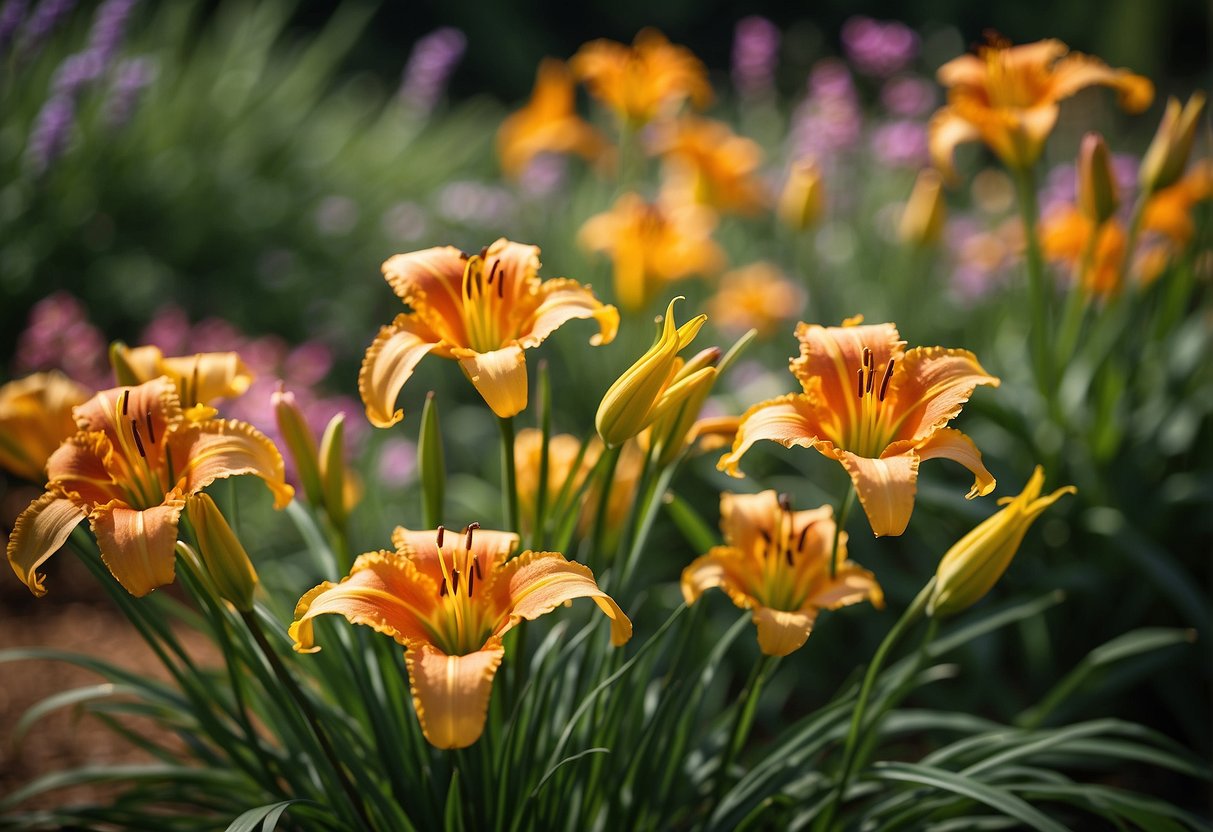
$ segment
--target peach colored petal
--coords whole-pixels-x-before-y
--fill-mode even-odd
[[[136,510],[114,503],[96,509],[90,517],[90,523],[104,562],[119,583],[133,596],[142,597],[158,587],[172,583],[175,575],[175,551],[179,516],[184,506],[184,500],[172,499],[162,505],[143,510]]]
[[[882,590],[872,573],[852,562],[848,561],[839,566],[834,578],[826,580],[805,602],[806,606],[829,609],[835,609],[868,600],[878,609],[883,607],[884,599]]]
[[[987,71],[987,63],[973,54],[964,54],[945,63],[937,70],[936,78],[940,85],[947,87],[961,86],[978,88],[984,85]]]
[[[70,495],[79,503],[91,505],[104,504],[123,496],[121,488],[115,479],[122,466],[120,461],[114,458],[111,444],[103,432],[80,432],[63,443],[47,462],[48,476],[56,489]]]
[[[406,557],[394,552],[380,551],[360,555],[347,577],[337,584],[327,581],[312,589],[302,597],[295,609],[294,620],[288,631],[296,651],[308,653],[320,650],[314,644],[313,619],[321,614],[341,614],[351,623],[367,625],[403,644],[412,639],[426,640],[430,637],[425,621],[433,610],[439,596],[439,584],[423,573]]]
[[[614,340],[619,327],[619,313],[614,306],[603,303],[596,298],[590,288],[569,279],[553,279],[544,282],[539,288],[540,304],[528,319],[521,325],[520,343],[524,348],[537,347],[550,334],[569,320],[592,318],[598,323],[599,332],[590,337],[590,345],[597,346],[607,344]]]
[[[919,459],[911,448],[879,459],[869,459],[844,451],[839,454],[839,459],[848,472],[875,536],[897,536],[905,531],[913,510]],[[899,446],[891,446],[889,450],[895,450]]]
[[[955,148],[959,145],[979,140],[982,136],[975,126],[957,113],[955,109],[949,106],[943,106],[933,115],[928,124],[928,146],[932,163],[949,182],[953,182],[957,179],[953,161]]]
[[[966,499],[987,495],[993,491],[996,485],[996,480],[984,466],[981,454],[973,441],[961,431],[950,428],[942,428],[937,430],[922,443],[916,446],[915,450],[920,460],[936,458],[947,458],[959,463],[969,469],[975,476],[974,484],[966,496]]]
[[[183,402],[187,406],[199,403],[209,403],[216,399],[238,396],[244,393],[253,382],[253,374],[236,352],[214,352],[187,356],[164,358],[162,364],[162,370],[175,380],[179,386]]]
[[[1056,100],[1066,98],[1087,87],[1094,85],[1106,86],[1117,90],[1121,107],[1131,113],[1138,113],[1147,108],[1153,100],[1154,86],[1149,79],[1124,69],[1113,69],[1097,58],[1078,53],[1072,53],[1057,62],[1052,71],[1051,95]]]
[[[863,365],[864,349],[871,350],[874,369],[882,374],[890,360],[901,361],[905,344],[893,323],[836,327],[825,327],[800,323],[794,332],[800,343],[800,355],[789,363],[791,371],[801,382],[806,392],[820,398],[819,403],[838,411],[845,405],[848,423],[853,423],[856,417],[858,404],[856,385],[857,373]],[[810,380],[819,378],[819,388],[811,389]]]
[[[382,273],[394,292],[406,303],[415,308],[422,305],[431,309],[443,320],[461,331],[462,281],[467,258],[460,250],[450,246],[444,246],[395,255],[382,264]]]
[[[811,632],[819,610],[813,608],[792,612],[782,611],[764,607],[755,607],[751,617],[757,628],[757,635],[760,648],[764,654],[774,656],[785,656],[802,647]]]
[[[493,637],[478,651],[462,656],[448,656],[428,643],[418,642],[411,644],[406,654],[415,711],[427,741],[438,748],[451,749],[467,747],[476,741],[482,733],[494,677],[504,655],[500,640]]]
[[[433,579],[436,586],[441,584],[444,576],[442,568],[438,561],[437,530],[410,530],[397,526],[391,534],[392,543],[398,553],[409,558],[420,571]],[[516,533],[486,529],[477,529],[473,532],[472,555],[476,558],[482,575],[489,575],[517,548],[520,538]],[[447,528],[443,534],[444,541],[443,550],[449,569],[455,556],[455,551],[464,548],[467,532],[454,528]]]
[[[61,497],[53,493],[46,493],[29,505],[18,517],[6,546],[7,558],[16,575],[26,584],[35,596],[45,595],[44,576],[38,574],[36,570],[65,543],[70,534],[86,515],[85,511],[73,501]]]
[[[534,620],[570,600],[585,597],[591,598],[611,621],[611,641],[617,647],[631,639],[632,624],[616,602],[598,587],[590,570],[582,564],[568,561],[560,553],[527,551],[508,562],[494,575],[489,589],[498,607],[508,619],[503,619],[496,629],[496,635],[501,635],[521,620]]]
[[[293,497],[293,488],[285,482],[284,462],[273,442],[249,424],[235,420],[212,420],[172,435],[169,440],[177,485],[186,495],[196,493],[217,479],[248,474],[261,477],[274,496],[274,508],[283,508]]]
[[[895,366],[888,394],[893,412],[901,414],[894,435],[896,439],[922,440],[945,425],[959,413],[977,385],[999,386],[1001,380],[986,373],[973,353],[963,350],[938,347],[916,347],[906,353],[904,359]]]
[[[719,588],[725,592],[736,606],[745,609],[751,608],[754,604],[753,590],[742,550],[731,546],[719,546],[711,549],[705,554],[697,558],[683,570],[680,583],[683,597],[688,605],[694,604],[707,589]]]
[[[388,428],[403,419],[403,410],[394,407],[400,391],[412,374],[416,364],[439,344],[427,338],[415,317],[401,312],[390,325],[382,327],[365,354],[358,376],[358,389],[369,420],[375,427]]]
[[[516,415],[527,407],[528,394],[526,364],[522,348],[516,344],[486,353],[479,353],[473,350],[460,348],[452,349],[452,355],[459,360],[464,372],[496,415],[502,419]]]
[[[99,392],[86,403],[75,408],[74,416],[81,431],[103,431],[116,449],[122,449],[125,456],[133,458],[138,454],[132,438],[132,430],[139,430],[153,468],[162,464],[163,437],[183,420],[179,396],[175,385],[169,377],[161,376],[137,386],[115,388]]]
[[[790,394],[754,405],[743,415],[733,443],[732,450],[717,462],[717,468],[735,477],[741,477],[739,462],[741,458],[755,442],[762,440],[775,441],[788,448],[795,446],[814,447],[819,441],[817,410],[803,394]]]

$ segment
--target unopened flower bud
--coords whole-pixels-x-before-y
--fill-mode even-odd
[[[253,595],[258,582],[257,574],[246,551],[211,498],[206,493],[198,493],[187,501],[187,514],[196,534],[203,563],[221,597],[231,603],[241,612],[249,612],[253,607]]]
[[[322,505],[323,501],[318,450],[314,436],[292,393],[288,391],[280,384],[279,388],[272,396],[271,401],[274,408],[278,430],[293,460],[302,486],[309,502],[314,506]]]
[[[1102,136],[1094,132],[1089,132],[1083,137],[1078,161],[1077,182],[1077,204],[1081,213],[1097,227],[1114,215],[1119,203],[1116,185],[1106,144]]]
[[[719,348],[714,347],[702,351],[684,364],[676,372],[672,383],[656,412],[648,434],[649,443],[659,445],[658,465],[663,467],[673,463],[687,443],[691,430],[704,403],[711,391],[718,375],[716,365],[722,356]],[[687,391],[683,397],[677,393],[681,385],[685,384]]]
[[[993,587],[1009,566],[1027,531],[1038,516],[1063,495],[1076,493],[1074,486],[1065,486],[1044,497],[1040,497],[1044,476],[1043,468],[1038,465],[1023,491],[1016,497],[1003,499],[1004,508],[984,521],[957,542],[943,557],[937,569],[935,587],[927,606],[928,615],[942,617],[959,613],[978,601]]]
[[[946,220],[946,203],[944,198],[942,176],[934,168],[926,168],[919,173],[910,197],[902,214],[898,230],[899,237],[903,243],[921,247],[929,247],[938,242],[942,234]]]
[[[825,195],[821,169],[812,159],[803,159],[793,164],[788,179],[780,196],[777,207],[777,214],[781,221],[790,228],[797,231],[803,231],[817,223],[825,211]]]
[[[667,308],[660,337],[644,355],[617,379],[604,396],[596,415],[596,428],[608,447],[616,447],[639,433],[657,417],[659,407],[668,408],[691,392],[693,388],[690,377],[674,384],[674,378],[679,368],[676,354],[691,342],[707,319],[707,315],[700,315],[679,327],[675,325],[673,314],[675,304],[682,296],[672,299]]]
[[[1145,192],[1152,193],[1174,184],[1181,176],[1187,164],[1193,143],[1196,129],[1205,105],[1205,95],[1199,91],[1193,93],[1186,105],[1181,106],[1177,99],[1170,98],[1156,134],[1142,160],[1138,181]]]
[[[350,509],[356,504],[359,498],[357,486],[347,470],[344,454],[344,413],[337,413],[329,422],[323,435],[319,451],[319,474],[323,495],[323,504],[329,516],[338,527],[344,527]]]

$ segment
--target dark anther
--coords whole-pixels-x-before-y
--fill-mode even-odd
[[[445,597],[448,591],[448,587],[447,580],[443,578],[439,593],[440,597]]]
[[[791,512],[791,504],[789,495],[786,493],[782,493],[778,495],[778,502],[781,509],[785,512]]]
[[[862,354],[863,367],[872,367],[874,362],[873,361],[872,352],[870,348],[864,347]]]
[[[480,524],[477,522],[473,522],[468,525],[466,529],[466,544],[465,548],[470,552],[472,548],[473,536],[474,530],[480,529]]]
[[[862,399],[864,395],[864,372],[862,368],[857,371],[857,397]]]
[[[488,250],[487,246],[481,249],[479,253],[479,257],[483,260],[487,257]]]
[[[458,569],[452,568],[451,572],[452,576],[452,581],[455,593],[457,592],[460,584],[460,573]]]
[[[149,443],[154,445],[156,441],[151,412],[149,410],[145,415],[146,426],[149,434]]]
[[[130,421],[133,437],[135,441],[139,455],[146,460],[146,454],[142,440],[139,432],[137,420],[132,419]]]
[[[890,359],[888,363],[880,389],[879,394],[879,400],[883,402],[885,398],[888,387],[892,374],[894,363],[894,359]]]
[[[444,535],[445,529],[443,525],[439,525],[436,531],[436,538],[437,546],[440,550],[443,545]]]
[[[867,369],[865,392],[867,395],[872,393],[874,381],[874,368],[870,366]]]
[[[124,390],[122,396],[122,415],[127,416],[128,412],[129,390]]]
[[[764,529],[758,528],[758,533],[767,544],[771,543],[772,538],[770,534]]]
[[[467,591],[468,597],[472,596],[474,584],[474,580],[475,576],[469,572],[467,582]]]
[[[489,285],[492,285],[496,275],[498,269],[500,265],[500,259],[495,259],[492,265],[488,279]]]
[[[798,551],[803,551],[810,524],[806,524],[802,529],[798,537],[797,548]]]
[[[497,283],[497,293],[499,298],[503,298],[504,294],[504,278]]]
[[[473,558],[472,562],[474,571],[477,578],[483,580],[481,569],[479,565],[479,558]]]
[[[793,555],[792,549],[788,548],[789,549],[785,549],[785,555],[787,563],[789,567],[794,566]]]

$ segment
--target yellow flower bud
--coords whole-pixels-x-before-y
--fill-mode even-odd
[[[319,452],[319,474],[323,496],[323,504],[329,516],[338,527],[343,527],[350,511],[360,498],[359,490],[350,477],[346,467],[344,455],[344,413],[338,413],[329,422],[323,435]]]
[[[1186,105],[1182,106],[1176,98],[1170,98],[1156,134],[1143,158],[1139,172],[1139,182],[1144,191],[1152,193],[1174,184],[1181,176],[1187,164],[1193,143],[1197,125],[1205,105],[1205,95],[1198,90],[1191,96]]]
[[[608,447],[617,447],[640,432],[660,415],[659,409],[667,409],[687,396],[698,382],[689,377],[675,383],[678,366],[677,353],[691,342],[707,319],[707,315],[700,315],[679,327],[675,325],[673,313],[675,303],[684,298],[680,296],[672,299],[667,308],[660,337],[644,355],[617,379],[604,396],[596,415],[596,428]]]
[[[1016,497],[1000,500],[1004,508],[981,523],[950,548],[937,567],[935,588],[928,602],[927,611],[930,616],[943,617],[959,613],[981,599],[994,585],[1006,570],[1017,551],[1028,529],[1039,515],[1063,495],[1076,493],[1074,486],[1065,486],[1044,497],[1040,497],[1044,476],[1043,468],[1038,465],[1023,491]]]
[[[206,493],[198,493],[187,500],[187,514],[196,534],[202,560],[220,596],[231,603],[240,611],[247,612],[253,608],[253,595],[258,582],[258,577],[246,551],[211,498]]]
[[[943,180],[939,172],[932,168],[926,168],[919,173],[910,197],[902,214],[898,230],[899,237],[903,243],[921,247],[928,247],[937,243],[942,234],[946,219],[946,204],[943,193]]]
[[[787,181],[778,201],[777,210],[778,217],[786,225],[796,231],[802,231],[816,224],[820,219],[825,209],[825,196],[821,170],[815,161],[805,158],[793,164]]]
[[[271,399],[279,432],[289,451],[309,503],[314,506],[323,505],[323,493],[318,452],[314,436],[292,393],[288,391],[281,384]]]
[[[1118,194],[1106,144],[1102,136],[1094,132],[1089,132],[1083,137],[1078,161],[1077,182],[1077,204],[1081,213],[1097,227],[1114,215],[1119,203]]]
[[[721,353],[720,348],[712,347],[699,353],[677,370],[672,384],[663,400],[659,405],[647,435],[646,444],[659,444],[658,464],[663,467],[672,463],[686,445],[692,428],[703,405],[713,387],[718,374],[715,364],[720,361]],[[684,387],[687,391],[685,396],[679,396],[678,391]]]

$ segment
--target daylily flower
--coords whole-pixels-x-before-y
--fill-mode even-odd
[[[796,231],[803,231],[817,223],[825,212],[826,202],[825,188],[821,168],[812,158],[807,157],[794,162],[778,199],[776,213],[780,220],[788,227]]]
[[[77,431],[71,410],[88,399],[89,391],[58,371],[51,371],[32,375],[0,386],[0,467],[23,479],[41,484],[45,482],[45,467],[48,459],[61,443]]]
[[[704,65],[687,48],[673,45],[656,29],[646,28],[638,33],[631,47],[606,39],[599,39],[583,45],[570,61],[570,67],[578,79],[584,82],[591,95],[606,103],[626,125],[638,127],[661,115],[669,115],[688,99],[699,110],[711,102],[712,92]]]
[[[440,749],[461,748],[473,744],[482,732],[494,676],[504,654],[501,637],[521,621],[537,618],[576,598],[590,597],[611,620],[611,642],[618,647],[630,640],[632,625],[614,600],[598,588],[589,568],[567,560],[560,553],[528,551],[509,559],[519,540],[513,533],[482,530],[474,523],[462,534],[448,534],[445,530],[411,531],[398,527],[391,537],[396,550],[362,554],[341,583],[324,582],[302,596],[289,631],[298,652],[315,652],[313,619],[320,614],[340,614],[353,624],[366,624],[404,645],[415,709],[426,739]]]
[[[875,536],[902,534],[908,524],[913,509],[919,462],[940,456],[961,463],[976,476],[967,498],[988,494],[996,486],[974,443],[964,433],[944,426],[958,414],[977,385],[999,386],[1000,380],[987,374],[970,351],[937,347],[917,347],[907,351],[893,323],[861,326],[862,317],[845,321],[842,327],[825,327],[801,323],[795,333],[801,343],[800,356],[790,361],[791,372],[800,380],[804,393],[787,395],[755,405],[744,414],[731,452],[720,459],[717,467],[739,477],[739,460],[754,443],[765,438],[789,447],[811,447],[842,464],[850,476]]]
[[[717,290],[708,302],[708,316],[720,330],[739,334],[754,328],[759,338],[769,337],[788,320],[797,317],[805,302],[805,291],[788,279],[778,267],[768,261],[760,261],[725,273],[721,278]]]
[[[878,608],[883,607],[883,594],[872,573],[846,559],[846,532],[839,532],[834,576],[829,569],[835,530],[832,508],[827,505],[813,510],[792,511],[787,500],[770,490],[755,494],[721,494],[721,523],[726,545],[714,547],[683,570],[680,584],[686,604],[694,604],[706,589],[720,587],[739,608],[750,609],[762,653],[774,656],[786,656],[806,643],[820,609],[834,609],[868,600]]]
[[[703,204],[723,213],[755,214],[766,206],[769,201],[766,185],[760,176],[760,167],[763,156],[761,148],[754,141],[734,134],[726,123],[702,118],[684,117],[657,132],[651,149],[663,157],[665,178],[664,191],[679,200]]]
[[[163,376],[169,377],[177,387],[181,405],[191,417],[210,418],[216,413],[209,405],[216,399],[236,397],[246,392],[253,380],[253,375],[237,352],[200,353],[188,356],[164,357],[161,350],[154,346],[128,347],[119,341],[110,348],[110,356],[119,384],[138,385]]]
[[[505,119],[497,133],[497,146],[503,169],[507,175],[516,178],[522,175],[531,161],[541,153],[578,154],[590,161],[600,158],[608,146],[601,134],[576,114],[573,80],[565,64],[557,59],[546,58],[540,63],[531,99],[525,106]]]
[[[102,556],[111,573],[131,595],[142,596],[174,579],[174,553],[179,517],[187,499],[217,479],[244,474],[259,475],[274,494],[277,509],[286,506],[294,492],[285,482],[283,460],[273,443],[248,424],[234,420],[190,420],[183,414],[176,386],[167,376],[133,387],[122,387],[100,392],[73,411],[79,430],[52,455],[47,464],[48,490],[19,516],[6,550],[10,565],[36,596],[46,593],[37,568],[58,549],[82,519],[88,518]]]
[[[1125,69],[1112,69],[1096,58],[1077,53],[1068,53],[1068,47],[1057,39],[1016,46],[1001,41],[979,48],[977,55],[963,55],[943,65],[937,72],[938,81],[948,89],[948,103],[934,114],[929,125],[929,145],[933,163],[946,176],[953,177],[952,156],[956,145],[981,139],[1008,167],[1023,170],[1034,166],[1058,118],[1059,102],[1092,85],[1104,85],[1117,89],[1122,107],[1131,113],[1146,109],[1153,97],[1152,82]]]
[[[595,318],[601,330],[589,340],[595,346],[613,341],[620,321],[616,308],[598,301],[589,287],[564,278],[539,281],[539,248],[500,239],[476,255],[468,256],[449,246],[396,255],[382,265],[385,280],[412,311],[398,314],[391,324],[382,328],[365,355],[357,383],[370,422],[384,429],[403,419],[403,411],[394,407],[398,395],[419,360],[431,351],[457,362],[496,415],[506,419],[526,408],[528,392],[524,349],[536,347],[567,320]]]
[[[649,203],[637,193],[622,194],[610,211],[597,214],[586,221],[579,233],[580,244],[589,250],[606,252],[613,260],[615,296],[620,304],[631,311],[644,309],[665,283],[717,271],[725,263],[725,253],[710,236],[717,222],[715,214],[708,209],[688,202],[672,203],[665,201]]]

